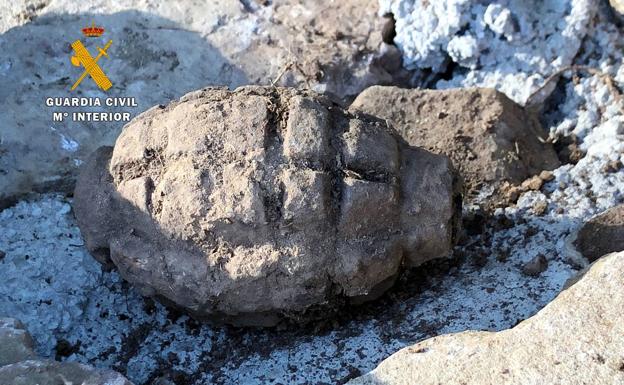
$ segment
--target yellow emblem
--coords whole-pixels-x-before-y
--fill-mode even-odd
[[[110,39],[103,49],[98,47],[99,53],[94,59],[79,39],[71,44],[71,45],[75,53],[75,55],[71,57],[71,63],[75,66],[83,66],[85,69],[81,76],[76,81],[71,88],[72,91],[78,86],[87,75],[90,75],[91,77],[98,86],[105,91],[113,85],[109,79],[104,73],[97,62],[102,56],[108,57],[107,51],[113,42]]]

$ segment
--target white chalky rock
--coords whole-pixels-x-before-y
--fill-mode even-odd
[[[510,10],[499,4],[490,4],[486,9],[484,16],[484,21],[488,28],[498,35],[502,35],[510,42],[513,38],[513,34],[518,31],[513,19],[513,17]]]
[[[466,35],[464,36],[456,36],[448,43],[447,49],[450,56],[454,61],[468,68],[475,68],[478,62],[478,49],[479,49],[477,40],[472,35]]]
[[[496,88],[520,104],[525,104],[530,95],[539,88],[550,74],[571,64],[578,51],[598,6],[597,0],[547,0],[540,2],[528,2],[520,0],[498,0],[486,6],[475,0],[428,1],[422,0],[380,0],[380,14],[392,12],[396,20],[396,36],[394,41],[402,52],[404,66],[409,69],[430,69],[435,72],[444,72],[451,61],[471,70],[464,74],[456,74],[450,81],[440,80],[436,87],[443,88],[476,86]]]

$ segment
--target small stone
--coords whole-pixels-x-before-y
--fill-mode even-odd
[[[395,24],[394,16],[390,13],[383,16],[386,20],[383,26],[382,31],[382,41],[387,44],[394,44],[394,39],[396,35]]]
[[[65,215],[68,214],[71,210],[71,206],[69,204],[65,203],[66,204],[63,204],[59,211],[60,216],[61,215]]]
[[[521,187],[527,190],[538,191],[542,187],[543,183],[543,179],[542,179],[538,176],[534,176],[522,182]]]
[[[503,36],[511,41],[513,35],[516,31],[517,27],[514,21],[514,17],[509,9],[500,4],[489,4],[484,14],[484,22],[491,30],[499,36]]]
[[[544,170],[539,174],[539,178],[545,182],[548,182],[553,180],[554,178],[554,173],[551,171],[547,170]]]
[[[572,135],[559,138],[558,142],[555,142],[554,147],[560,160],[564,164],[576,164],[584,155],[578,144],[578,138],[573,133]]]
[[[5,252],[2,250],[0,250],[0,261],[2,261],[6,256],[6,252]]]
[[[505,249],[503,249],[499,251],[496,256],[497,261],[502,262],[506,262],[508,259],[510,254],[509,250]]]
[[[506,199],[509,203],[516,203],[520,195],[523,191],[523,190],[525,190],[518,186],[513,185],[507,182],[505,182],[502,187],[501,190],[503,192]]]
[[[576,164],[585,155],[576,143],[572,143],[562,149],[558,154],[563,164],[569,163],[572,164]]]
[[[584,153],[577,144],[573,144],[569,146],[569,157],[570,163],[575,164],[583,158],[584,154]]]
[[[534,211],[535,215],[540,216],[544,215],[548,207],[548,203],[545,201],[537,201],[533,206],[533,213]]]
[[[591,262],[605,254],[618,251],[624,250],[624,203],[606,211],[594,217],[584,224],[578,234],[575,244],[581,253]]]
[[[540,275],[544,271],[548,268],[548,261],[544,255],[540,254],[535,257],[524,265],[522,269],[523,274],[529,276],[536,277]]]

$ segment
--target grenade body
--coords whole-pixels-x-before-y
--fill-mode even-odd
[[[282,88],[244,87],[233,91],[213,89],[198,90],[167,106],[154,107],[127,124],[113,148],[100,148],[82,170],[75,193],[75,212],[88,247],[101,262],[118,268],[123,277],[139,287],[143,293],[183,308],[199,318],[244,325],[273,325],[284,316],[297,317],[315,308],[350,300],[357,303],[377,296],[390,286],[401,269],[449,254],[457,230],[458,186],[449,159],[406,144],[386,123],[372,117],[352,115],[315,93]]]

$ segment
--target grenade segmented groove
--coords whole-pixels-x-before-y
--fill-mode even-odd
[[[118,139],[108,163],[92,161],[87,168],[105,170],[84,172],[76,194],[79,202],[95,194],[87,183],[109,192],[100,207],[91,207],[84,217],[109,209],[118,224],[94,247],[109,247],[110,257],[125,278],[141,287],[146,294],[159,296],[184,307],[196,315],[235,323],[272,324],[285,313],[293,314],[344,296],[359,300],[369,298],[386,288],[404,264],[413,265],[449,253],[455,228],[454,185],[452,169],[447,159],[407,145],[384,122],[370,117],[352,115],[315,93],[283,88],[245,87],[232,91],[208,88],[188,95],[166,107],[151,109],[127,125]],[[87,224],[101,222],[96,219],[79,221],[86,237],[97,229]],[[144,225],[133,234],[127,230],[138,222]],[[92,180],[103,172],[110,182]]]

